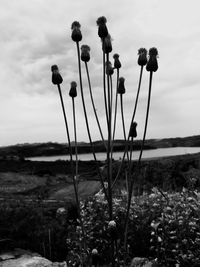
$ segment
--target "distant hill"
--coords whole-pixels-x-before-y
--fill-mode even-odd
[[[11,157],[23,158],[26,157],[43,156],[64,155],[69,153],[69,149],[68,144],[50,142],[46,143],[37,143],[29,144],[29,143],[13,145],[13,146],[0,147],[0,158]],[[145,141],[145,149],[167,148],[170,147],[200,147],[200,135],[195,136],[170,138],[158,139],[149,139]],[[78,145],[78,153],[91,153],[91,147],[89,143],[81,142]],[[115,140],[113,148],[114,151],[123,151],[125,147],[125,140]],[[96,141],[92,143],[96,152],[102,152],[106,151],[104,145],[102,141]],[[141,146],[141,140],[134,140],[134,150],[139,150]],[[72,147],[72,152],[75,153],[75,147],[73,141],[71,145]]]

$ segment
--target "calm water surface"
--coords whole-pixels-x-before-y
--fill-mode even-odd
[[[182,155],[187,154],[191,154],[200,152],[200,147],[175,147],[171,148],[162,148],[150,150],[147,150],[143,151],[143,155],[142,158],[151,158],[167,156]],[[70,159],[69,155],[58,155],[56,156],[48,156],[34,157],[28,158],[26,159],[37,161],[49,161],[64,160],[68,160]],[[84,161],[94,160],[93,155],[90,153],[86,154],[80,154],[78,155],[78,159]],[[102,161],[106,159],[106,155],[105,151],[100,153],[96,153],[96,156],[98,160],[102,160]],[[123,152],[114,152],[113,157],[116,160],[120,160],[123,156]],[[138,159],[140,151],[134,151],[133,154],[133,159]],[[75,160],[75,155],[73,157]]]

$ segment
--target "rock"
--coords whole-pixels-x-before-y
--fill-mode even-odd
[[[132,261],[130,267],[154,267],[158,266],[156,260],[152,261],[150,261],[146,258],[135,257]]]
[[[146,258],[135,257],[135,259],[134,257],[131,263],[130,267],[141,267],[148,262],[148,259]]]
[[[7,260],[2,262],[0,266],[3,267],[37,267],[52,267],[52,262],[44,258],[36,256],[32,257],[28,255],[24,255],[20,257],[21,258]]]
[[[39,254],[33,253],[32,252],[19,249],[16,249],[12,252],[2,253],[0,256],[0,267],[67,267],[67,266],[66,262],[58,263],[60,262],[55,262],[53,263],[49,260],[40,256]]]
[[[6,261],[4,260],[14,259],[15,258],[15,254],[14,256],[13,254],[8,252],[8,253],[1,254],[0,257],[0,261]]]

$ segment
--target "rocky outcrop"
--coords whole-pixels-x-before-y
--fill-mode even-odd
[[[11,252],[1,253],[0,256],[0,267],[67,267],[67,266],[66,262],[59,263],[57,262],[52,262],[47,259],[42,257],[38,254],[23,250],[19,249],[15,249],[15,250]]]

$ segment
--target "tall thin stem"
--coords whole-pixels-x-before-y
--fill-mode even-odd
[[[141,85],[142,78],[143,72],[143,66],[141,66],[139,79],[137,93],[135,102],[134,109],[131,121],[131,125],[133,123],[135,116],[137,108],[137,107],[139,96]],[[127,139],[124,152],[123,155],[122,160],[120,164],[118,172],[114,181],[112,185],[112,187],[114,186],[116,182],[119,177],[123,164],[124,164],[125,156],[128,150],[129,142],[129,137],[127,137]]]
[[[111,128],[112,118],[111,101],[110,83],[109,76],[111,75],[107,74],[107,83],[108,101],[108,136],[107,153],[107,173],[108,185],[109,205],[109,216],[111,221],[112,219],[112,190],[111,186],[112,182],[112,160],[110,156],[111,156],[111,144],[112,140],[111,135]],[[108,54],[107,52],[106,57],[107,62],[109,62],[109,52]]]
[[[79,42],[76,42],[77,47],[78,61],[79,77],[81,93],[82,102],[83,106],[84,114],[86,125],[88,136],[90,143],[90,145],[92,149],[92,153],[95,161],[97,165],[97,169],[99,177],[100,177],[100,181],[105,194],[105,196],[108,200],[108,198],[105,186],[103,180],[103,178],[101,174],[98,162],[96,156],[93,143],[92,140],[90,132],[89,124],[87,116],[86,108],[85,103],[83,91],[82,79],[81,68],[80,51],[79,46]]]
[[[146,136],[147,127],[148,121],[149,111],[150,105],[151,93],[152,81],[153,73],[154,72],[150,71],[149,84],[148,100],[147,105],[146,118],[145,122],[145,126],[143,136],[141,148],[139,157],[138,162],[139,167],[140,165],[142,156],[144,145],[145,140]]]
[[[80,204],[78,194],[77,184],[76,179],[74,174],[74,170],[72,154],[72,150],[70,138],[68,124],[65,109],[62,94],[60,85],[58,83],[58,89],[61,102],[62,109],[64,118],[66,131],[67,135],[69,149],[70,159],[71,170],[73,182],[74,189],[76,202],[78,214],[79,220],[80,218],[81,227],[83,235],[83,236],[84,250],[85,248],[85,234],[82,220],[80,212]]]
[[[124,114],[123,101],[123,96],[124,95],[120,94],[120,100],[121,112],[122,124],[124,137],[125,145],[127,140],[126,137],[125,122],[124,118]],[[127,158],[129,162],[129,157],[128,152],[127,150]]]
[[[105,58],[106,56],[104,51],[105,41],[103,37],[102,41],[103,51],[103,83],[104,95],[104,99],[105,109],[106,115],[107,127],[108,125],[108,111],[107,102],[106,87],[106,81],[105,66]]]
[[[140,75],[139,80],[137,93],[135,103],[134,109],[132,117],[131,124],[133,123],[135,116],[137,108],[137,107],[139,96],[141,85],[143,70],[143,66],[141,66],[140,73]]]
[[[148,121],[149,112],[150,106],[151,93],[152,81],[153,73],[154,72],[150,71],[149,86],[148,96],[147,107],[145,123],[144,131],[143,136],[142,142],[141,149],[138,161],[138,168],[137,170],[139,175],[140,171],[141,163],[142,153],[143,151],[146,134]],[[130,209],[132,195],[133,189],[133,179],[132,177],[130,189],[128,202],[127,209],[125,224],[125,239],[124,243],[125,249],[127,246],[127,239],[128,225]]]
[[[113,142],[115,137],[116,122],[117,110],[118,94],[117,89],[118,91],[119,77],[119,69],[117,69],[117,76],[116,89],[115,102],[115,106],[114,111],[115,109],[114,116],[113,131]]]
[[[80,214],[78,193],[77,190],[76,183],[74,175],[74,170],[72,154],[72,150],[70,138],[68,124],[65,110],[62,94],[60,85],[58,83],[58,89],[61,103],[64,119],[65,125],[67,136],[68,144],[69,148],[70,160],[71,170],[73,181],[75,195],[78,211]]]
[[[77,142],[77,138],[76,123],[76,119],[75,106],[74,97],[72,97],[73,114],[73,117],[74,131],[75,147],[75,155],[76,161],[75,174],[76,180],[77,182],[78,168],[78,155]],[[78,190],[78,183],[77,185],[77,192]]]
[[[89,88],[90,96],[93,108],[93,109],[97,123],[101,137],[102,140],[105,148],[107,149],[103,135],[99,120],[97,114],[94,101],[91,87],[91,83],[89,73],[88,66],[87,62],[85,62],[85,66],[87,75]]]
[[[109,75],[110,79],[110,95],[111,95],[110,99],[111,97],[110,102],[111,113],[112,115],[113,103],[113,88],[112,75]],[[111,122],[111,127],[112,125],[112,120]]]

